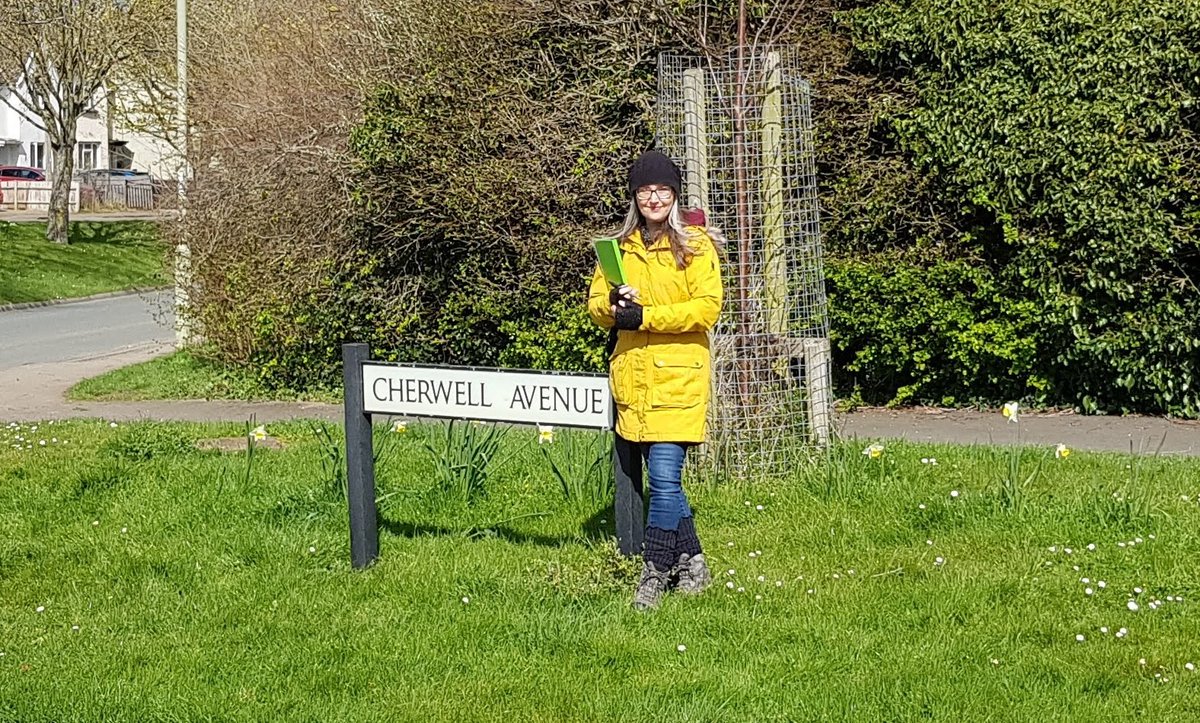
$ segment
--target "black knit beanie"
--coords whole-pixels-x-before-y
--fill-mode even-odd
[[[631,196],[642,186],[657,184],[668,186],[674,190],[676,197],[682,195],[682,175],[678,166],[668,157],[659,151],[652,150],[644,153],[637,158],[632,165],[629,172],[629,189]]]

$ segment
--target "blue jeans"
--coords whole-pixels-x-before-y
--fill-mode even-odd
[[[666,442],[641,444],[641,453],[645,461],[648,474],[650,499],[647,525],[669,531],[677,530],[681,519],[693,516],[681,482],[682,470],[687,448],[682,444]]]

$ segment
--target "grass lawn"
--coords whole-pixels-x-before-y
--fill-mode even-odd
[[[320,401],[336,403],[341,401],[341,390],[321,391],[309,391],[302,395],[286,390],[270,390],[263,387],[253,376],[242,370],[228,367],[187,350],[181,350],[148,361],[120,368],[78,383],[68,391],[67,396],[71,400],[133,401],[167,399],[223,399],[296,401]]]
[[[164,268],[165,247],[159,240],[153,224],[142,222],[71,223],[70,244],[58,245],[45,240],[45,223],[11,223],[0,220],[0,256],[4,257],[0,269],[0,304],[80,297],[125,289],[160,286],[167,283]]]
[[[1037,449],[1023,451],[1023,478],[1042,465],[1020,497],[1020,513],[1001,504],[999,479],[1009,468],[1008,450],[890,444],[877,460],[844,446],[829,467],[798,470],[792,479],[693,485],[692,499],[718,581],[700,598],[669,596],[660,610],[641,615],[628,607],[637,567],[615,554],[610,513],[587,495],[567,501],[541,453],[565,454],[570,437],[540,449],[529,430],[508,430],[485,496],[470,506],[436,485],[440,426],[411,425],[406,433],[378,432],[382,560],[364,573],[348,569],[347,513],[333,471],[338,453],[301,422],[268,428],[287,448],[236,453],[194,451],[193,439],[246,433],[244,427],[72,422],[0,429],[0,720],[177,720],[463,721],[674,720],[1195,720],[1200,714],[1200,675],[1185,668],[1199,659],[1200,462],[1079,453],[1060,460]]]

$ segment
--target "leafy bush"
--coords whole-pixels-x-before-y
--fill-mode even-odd
[[[940,207],[951,209],[944,258],[968,257],[987,267],[996,284],[992,317],[1009,318],[1001,302],[1018,298],[1043,308],[1032,331],[1038,368],[1012,367],[1007,387],[1048,385],[1045,399],[1079,404],[1083,409],[1161,411],[1194,416],[1200,411],[1200,390],[1194,377],[1200,361],[1200,298],[1193,280],[1199,270],[1196,225],[1200,215],[1196,158],[1200,122],[1194,103],[1200,92],[1200,5],[1169,0],[1140,0],[1118,4],[1095,0],[1056,4],[1019,0],[983,4],[943,0],[910,0],[879,3],[846,16],[857,49],[879,72],[897,79],[917,101],[882,118],[893,142],[933,184]],[[919,377],[923,360],[915,357],[909,375]]]
[[[266,386],[336,385],[343,341],[367,341],[382,359],[597,370],[602,337],[576,306],[591,259],[585,240],[619,219],[624,163],[651,142],[655,55],[688,47],[703,16],[714,48],[728,44],[736,3],[518,3],[364,0],[329,22],[325,4],[302,0],[312,26],[295,33],[296,11],[257,7],[245,28],[228,27],[199,43],[195,120],[205,131],[187,218],[197,272],[197,320],[226,362],[254,367]],[[1200,132],[1200,5],[1172,0],[965,3],[960,0],[838,0],[799,7],[791,29],[804,75],[814,82],[817,155],[840,389],[879,402],[963,403],[1020,397],[1095,410],[1200,413],[1200,294],[1197,290]],[[256,97],[256,104],[230,104],[228,97]]]
[[[844,392],[853,389],[867,402],[897,404],[920,402],[950,405],[969,403],[981,399],[1020,398],[1045,391],[1046,383],[1036,376],[1036,347],[1030,333],[1038,316],[1035,304],[1003,297],[996,280],[985,267],[963,261],[934,261],[923,264],[895,255],[852,260],[831,260],[826,269],[830,300],[836,383]]]
[[[502,330],[512,335],[513,341],[501,354],[500,361],[503,366],[515,368],[600,372],[605,370],[604,348],[607,332],[596,326],[587,313],[582,300],[582,293],[577,293],[548,304],[543,314],[531,314],[528,318],[503,324]]]
[[[604,26],[588,7],[576,15],[538,10],[441,3],[461,13],[449,14],[425,53],[395,81],[382,82],[370,98],[364,116],[350,137],[360,173],[355,193],[362,221],[361,241],[381,262],[375,274],[410,281],[412,323],[424,360],[483,365],[529,358],[524,339],[541,328],[549,303],[571,297],[581,303],[586,276],[594,262],[587,240],[613,223],[624,212],[623,175],[629,158],[645,143],[648,135],[642,114],[654,86],[650,62],[629,63],[628,48],[637,30],[631,25]],[[578,344],[596,336],[590,333],[568,343],[558,363],[574,368],[590,362]],[[393,336],[387,348],[400,348],[402,340]],[[505,352],[515,339],[522,349]],[[556,303],[553,312],[557,319],[564,307]]]

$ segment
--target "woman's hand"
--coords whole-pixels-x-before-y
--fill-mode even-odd
[[[623,330],[632,331],[639,330],[643,322],[643,308],[640,304],[632,303],[628,306],[619,308],[614,306],[614,327],[619,330]]]
[[[623,285],[618,287],[614,287],[610,292],[609,299],[612,313],[615,315],[618,309],[636,305],[639,297],[639,293],[637,289],[628,285]]]

